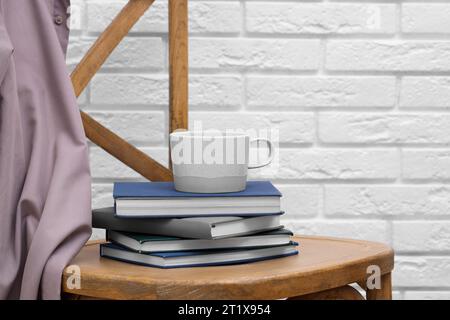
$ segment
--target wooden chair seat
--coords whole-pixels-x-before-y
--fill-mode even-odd
[[[101,299],[277,299],[289,297],[321,298],[332,299],[348,298],[355,299],[359,295],[346,285],[353,283],[364,284],[368,275],[367,268],[372,265],[380,266],[382,285],[381,290],[367,290],[367,299],[391,299],[391,284],[390,274],[394,265],[394,255],[391,248],[380,243],[332,238],[297,236],[294,240],[300,243],[300,255],[278,259],[240,265],[212,267],[168,269],[161,269],[134,265],[99,257],[99,244],[85,246],[71,263],[81,268],[81,289],[69,289],[66,284],[67,280],[72,274],[67,268],[63,275],[63,291],[70,297],[87,297]]]

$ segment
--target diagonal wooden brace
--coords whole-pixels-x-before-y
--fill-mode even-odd
[[[71,78],[76,96],[80,95],[87,85],[109,56],[122,40],[129,32],[134,25],[152,4],[155,0],[130,0],[113,21],[101,35],[93,45],[79,64],[72,73]],[[172,175],[171,171],[102,125],[87,114],[81,111],[81,115],[86,135],[91,141],[102,148],[116,158],[146,178],[153,181],[168,181],[172,180]],[[183,2],[187,0],[175,0]]]

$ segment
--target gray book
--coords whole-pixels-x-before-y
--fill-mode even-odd
[[[232,237],[279,229],[283,227],[280,223],[280,214],[244,218],[232,216],[222,217],[171,218],[120,218],[115,215],[114,207],[93,210],[92,224],[94,228],[156,235],[171,236],[183,238],[204,239],[212,239]]]

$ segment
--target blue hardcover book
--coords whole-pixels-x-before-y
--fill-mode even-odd
[[[267,197],[271,196],[276,197],[281,197],[280,191],[269,181],[248,181],[245,190],[240,192],[222,193],[192,193],[182,192],[175,190],[173,182],[118,182],[114,183],[113,197],[116,199],[120,198],[197,198],[224,197],[230,198],[235,197]]]
[[[276,246],[267,248],[258,248],[243,250],[238,249],[224,250],[198,251],[162,252],[152,253],[140,253],[128,250],[120,246],[110,243],[100,245],[100,256],[130,263],[154,267],[163,268],[198,267],[219,265],[240,264],[272,259],[294,255],[298,254],[297,248],[298,243],[292,242],[287,245]]]
[[[113,195],[115,199],[116,215],[122,217],[157,217],[161,218],[216,216],[252,216],[281,214],[280,203],[281,193],[276,189],[270,181],[249,181],[245,190],[240,192],[207,194],[201,193],[189,193],[176,191],[172,182],[119,182],[114,184],[114,188]]]

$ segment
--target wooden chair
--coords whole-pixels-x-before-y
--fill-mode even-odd
[[[302,299],[363,299],[359,292],[347,284],[358,283],[364,290],[369,266],[378,266],[381,278],[381,289],[366,290],[366,299],[391,299],[391,274],[394,264],[393,250],[382,244],[362,241],[315,237],[295,237],[300,244],[300,255],[274,260],[241,265],[200,268],[189,268],[165,270],[138,266],[100,258],[98,243],[88,243],[71,263],[81,269],[81,287],[73,289],[67,284],[72,274],[72,268],[66,268],[63,274],[62,289],[64,298],[129,299],[277,299],[281,298]],[[188,128],[188,0],[169,0],[169,61],[170,65],[169,132]],[[74,71],[71,77],[76,95],[80,95],[92,78],[115,48],[155,0],[129,0],[128,3],[98,39]],[[151,181],[172,181],[171,171],[106,128],[85,113],[81,112],[84,128],[88,138],[113,156]]]
[[[64,298],[71,299],[188,299],[194,300],[205,299],[279,299],[283,298],[298,299],[341,299],[362,300],[363,296],[349,284],[357,283],[361,288],[366,289],[366,280],[371,274],[371,266],[378,266],[380,274],[380,289],[366,290],[366,298],[370,300],[391,299],[392,294],[391,283],[391,273],[394,263],[392,249],[382,244],[364,241],[330,238],[297,236],[294,240],[300,243],[300,255],[249,264],[195,268],[163,269],[133,265],[99,257],[99,244],[94,242],[85,246],[72,263],[80,268],[80,288],[71,287],[72,268],[68,267],[63,274],[63,286]]]

